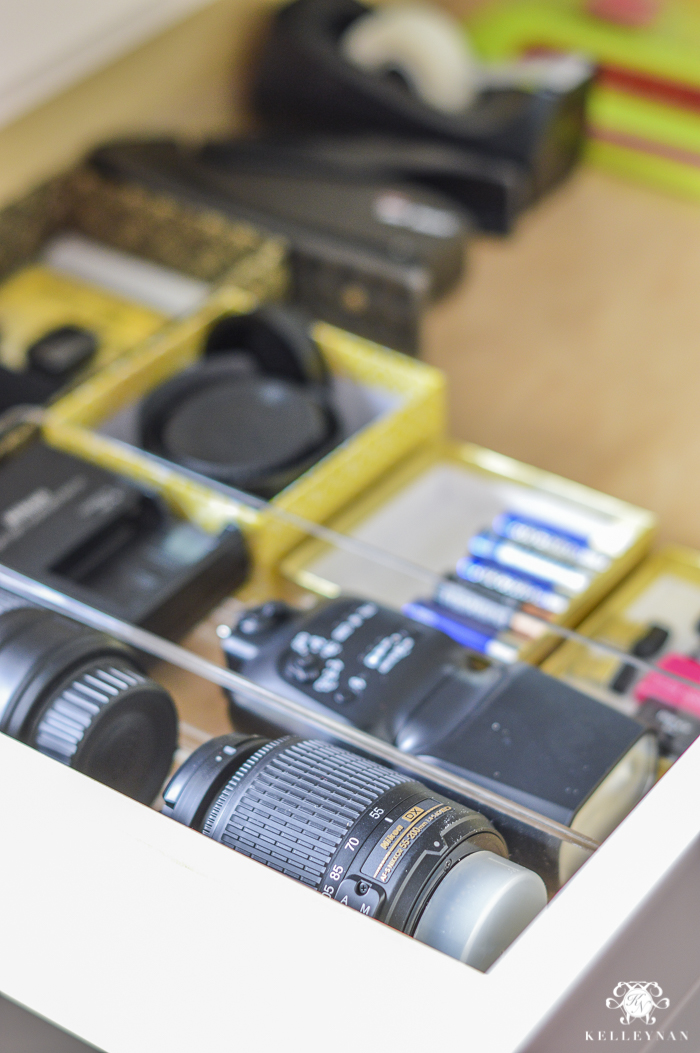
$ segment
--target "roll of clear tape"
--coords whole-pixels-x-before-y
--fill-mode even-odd
[[[342,37],[340,45],[344,57],[355,66],[372,73],[398,71],[423,102],[439,111],[454,114],[467,109],[479,93],[479,72],[477,64],[470,52],[466,37],[459,26],[448,14],[426,5],[414,4],[380,8],[356,19]]]

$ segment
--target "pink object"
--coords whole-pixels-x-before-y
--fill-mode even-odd
[[[696,689],[686,684],[670,679],[659,672],[653,672],[645,675],[637,684],[634,691],[634,697],[640,702],[651,700],[662,702],[670,706],[690,712],[696,716],[700,716],[700,688]],[[656,667],[700,683],[700,662],[681,654],[669,653],[658,662]]]
[[[658,9],[658,0],[589,0],[586,4],[586,11],[590,15],[615,24],[632,27],[642,27],[647,26],[655,19]]]

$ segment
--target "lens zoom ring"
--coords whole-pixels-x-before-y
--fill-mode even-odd
[[[202,831],[205,836],[212,836],[213,829],[219,816],[238,785],[243,779],[250,769],[258,763],[262,757],[276,747],[283,740],[279,739],[267,743],[244,763],[232,777],[221,792],[218,798],[210,810]]]
[[[119,695],[140,683],[146,679],[132,668],[125,665],[114,665],[104,669],[97,667],[85,671],[57,695],[42,716],[34,737],[34,746],[42,752],[66,764],[70,764],[87,730],[101,710]]]
[[[334,853],[353,824],[379,797],[408,778],[365,759],[318,741],[295,742],[282,751],[277,750],[250,770],[242,794],[227,821],[219,839],[230,847],[318,889],[323,876]]]

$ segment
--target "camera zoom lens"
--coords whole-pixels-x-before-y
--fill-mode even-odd
[[[545,885],[537,875],[509,861],[504,840],[482,814],[433,792],[424,785],[383,766],[328,743],[289,736],[273,741],[257,737],[232,735],[216,738],[195,751],[173,778],[164,793],[165,814],[246,855],[308,885],[328,897],[386,923],[476,967],[486,969],[546,903]]]
[[[131,650],[109,637],[49,611],[28,605],[24,601],[0,591],[0,730],[53,758],[141,802],[150,804],[158,793],[170,767],[177,742],[177,717],[170,694],[140,671]]]

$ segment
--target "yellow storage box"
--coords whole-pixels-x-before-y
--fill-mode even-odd
[[[680,546],[667,546],[643,561],[633,574],[602,603],[580,627],[580,632],[585,636],[634,655],[638,652],[649,661],[658,662],[690,680],[700,675],[697,653],[699,644],[698,625],[700,617],[700,552]],[[582,643],[567,640],[552,654],[544,665],[546,671],[618,708],[631,713],[636,712],[635,688],[642,671],[631,669],[637,676],[620,679],[623,663],[616,657]],[[688,662],[668,662],[669,655],[687,656]],[[651,629],[656,629],[656,642],[649,637]],[[648,644],[639,648],[638,641],[649,640]],[[694,677],[692,663],[698,665]],[[683,693],[683,685],[679,683],[677,690]]]
[[[255,306],[253,295],[226,285],[220,287],[197,314],[165,327],[133,353],[111,364],[55,403],[45,414],[45,435],[50,442],[157,488],[176,509],[213,533],[232,520],[246,527],[256,567],[270,567],[304,537],[304,530],[260,507],[260,500],[246,504],[224,486],[185,472],[109,434],[109,421],[151,391],[160,382],[197,360],[211,325],[227,313],[245,313]],[[445,432],[445,379],[438,370],[323,323],[313,326],[313,335],[327,361],[336,384],[361,395],[367,408],[364,419],[348,438],[282,491],[270,502],[277,511],[317,523],[325,521],[413,450]]]
[[[528,511],[555,507],[561,515],[582,515],[616,536],[616,553],[604,571],[593,576],[588,587],[570,599],[566,611],[551,618],[556,623],[573,628],[640,561],[652,541],[656,523],[653,514],[576,483],[474,445],[440,440],[405,462],[328,524],[342,534],[392,555],[390,564],[368,549],[366,557],[316,540],[303,543],[281,563],[281,572],[298,585],[327,597],[351,592],[393,606],[402,606],[430,592],[429,575],[420,575],[420,567],[435,575],[448,575],[466,552],[470,537],[486,527],[494,517],[512,508]],[[545,631],[533,640],[508,632],[508,654],[533,662],[541,661],[557,643],[556,635]],[[402,570],[395,561],[398,556],[409,564]],[[412,574],[410,564],[419,569]]]
[[[168,268],[177,284],[201,287],[201,299],[209,288],[232,285],[247,289],[264,299],[281,295],[287,283],[285,245],[262,234],[248,223],[235,222],[216,212],[184,204],[167,195],[106,179],[86,164],[57,177],[0,211],[0,365],[14,372],[26,369],[28,349],[43,336],[69,326],[89,330],[98,347],[86,366],[72,377],[72,384],[135,347],[165,324],[168,314],[117,291],[101,282],[98,265],[93,279],[90,266],[105,248],[130,254],[121,262],[144,268],[144,261]],[[77,275],[66,263],[66,240],[82,250],[82,272]],[[141,285],[148,284],[148,275],[141,275]],[[175,308],[170,314],[189,313]],[[54,248],[62,238],[63,250]],[[114,270],[114,258],[106,264]],[[139,287],[138,276],[130,284]]]

